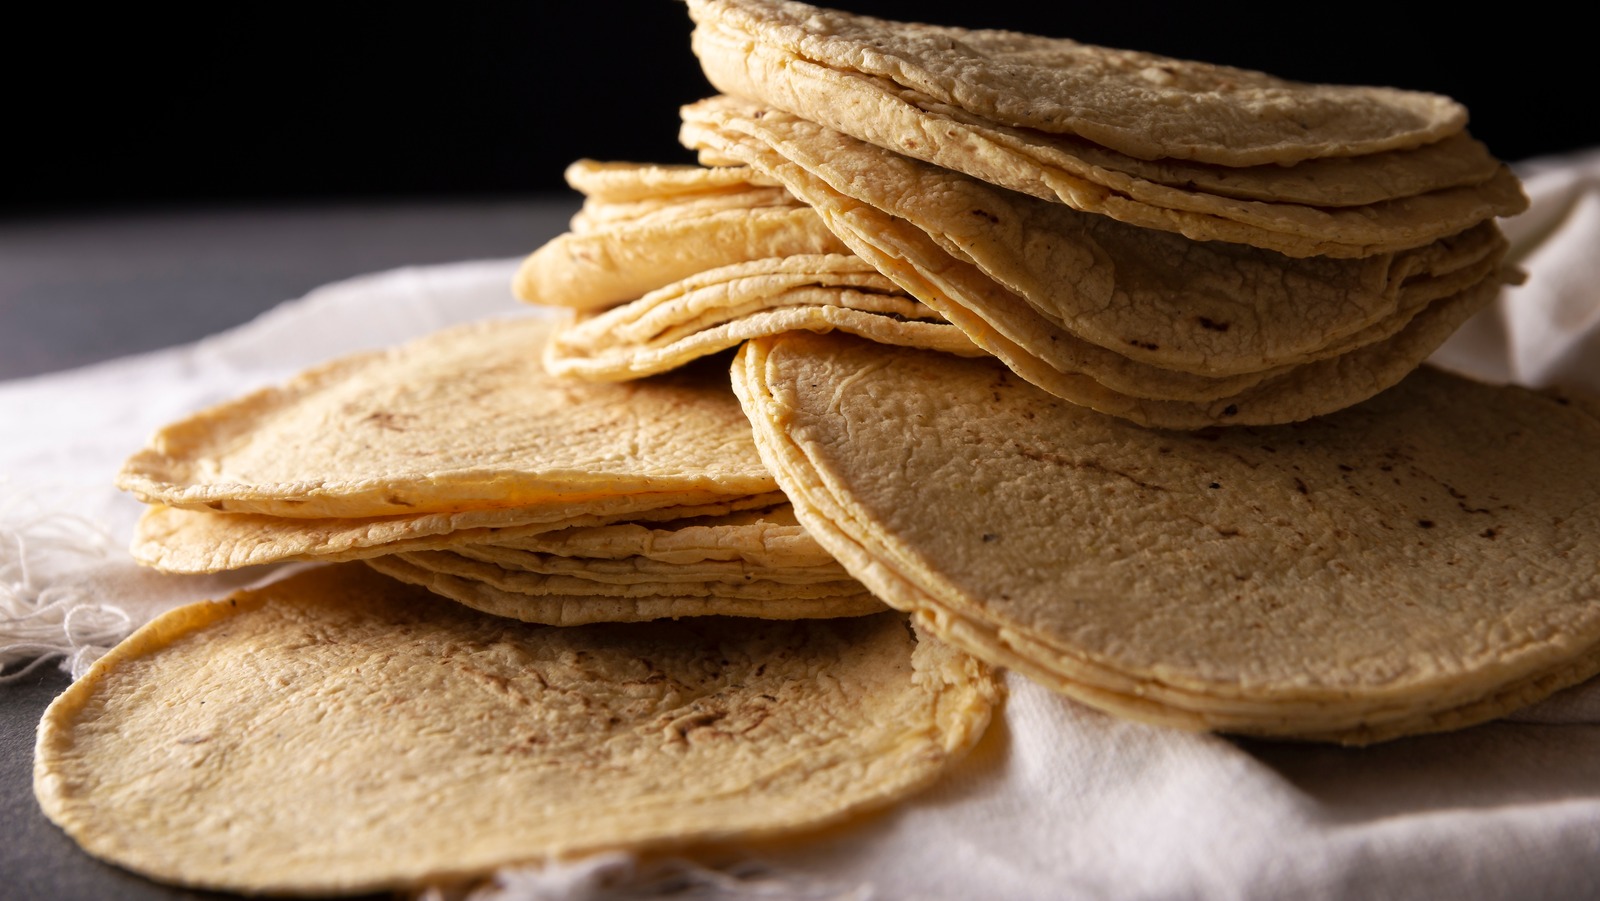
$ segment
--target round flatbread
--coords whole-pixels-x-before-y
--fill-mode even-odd
[[[184,607],[158,618],[108,654],[46,711],[39,732],[34,789],[45,812],[91,854],[151,877],[188,886],[253,893],[308,894],[372,892],[477,876],[502,866],[609,849],[647,849],[723,840],[793,835],[902,798],[936,779],[980,738],[997,697],[996,683],[985,666],[933,639],[919,639],[900,614],[784,623],[716,618],[638,625],[550,628],[480,614],[355,566],[324,567],[221,602]]]
[[[731,498],[769,492],[776,488],[750,444],[747,424],[720,367],[685,368],[661,378],[618,384],[578,384],[545,374],[539,354],[554,323],[544,316],[476,322],[443,331],[389,351],[357,355],[311,369],[280,387],[265,389],[167,426],[125,464],[117,483],[145,501],[183,508],[314,519],[407,516],[548,504],[560,506],[629,495],[698,493]]]
[[[130,551],[136,562],[167,572],[199,574],[288,561],[347,561],[406,550],[428,549],[475,541],[513,541],[537,533],[618,522],[663,521],[768,506],[782,499],[781,493],[775,492],[730,499],[709,494],[639,494],[602,498],[565,505],[542,504],[531,507],[505,507],[447,513],[360,518],[295,518],[243,513],[216,513],[159,506],[148,508],[137,523]]]
[[[1078,136],[1136,158],[1192,160],[1234,166],[1288,163],[1325,156],[1350,156],[1423,145],[1460,132],[1467,122],[1467,110],[1446,96],[1391,88],[1303,84],[1248,70],[1007,31],[968,29],[889,21],[783,0],[690,0],[689,11],[698,26],[737,34],[744,43],[775,47],[833,70],[884,79],[1003,125]]]

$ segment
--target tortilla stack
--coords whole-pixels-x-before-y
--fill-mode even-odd
[[[1293,425],[1177,432],[1146,429],[1054,399],[993,362],[870,345],[840,336],[790,335],[747,343],[735,365],[735,384],[755,426],[758,446],[811,533],[882,600],[917,614],[938,635],[1084,702],[1123,716],[1185,728],[1360,743],[1481,723],[1600,671],[1600,401],[1477,383],[1425,367],[1388,392],[1336,414]]]

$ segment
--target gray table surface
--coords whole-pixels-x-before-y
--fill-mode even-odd
[[[191,341],[244,322],[277,304],[334,280],[400,266],[519,256],[561,232],[578,202],[564,196],[496,202],[400,203],[248,209],[206,209],[0,219],[0,379],[25,378]],[[90,859],[40,813],[32,795],[31,768],[35,724],[52,698],[69,684],[67,677],[51,665],[0,688],[0,897],[11,899],[162,899],[215,897],[163,887]]]

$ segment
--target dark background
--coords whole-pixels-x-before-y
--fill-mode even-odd
[[[182,14],[129,3],[105,13],[65,3],[11,22],[6,68],[12,184],[0,194],[0,215],[193,205],[399,198],[500,198],[561,190],[560,171],[574,157],[688,162],[676,139],[676,106],[710,93],[689,50],[687,10],[675,1],[416,4],[213,4]],[[1400,12],[1397,4],[1256,5],[1002,2],[863,2],[839,4],[874,15],[979,27],[1006,27],[1261,69],[1301,80],[1389,84],[1450,94],[1470,106],[1473,131],[1508,161],[1600,144],[1589,32],[1535,5],[1500,9],[1492,18],[1455,3],[1426,14]]]

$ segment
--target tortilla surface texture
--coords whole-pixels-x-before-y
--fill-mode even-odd
[[[452,328],[387,351],[356,355],[308,370],[287,383],[220,405],[164,428],[125,464],[117,483],[147,502],[182,508],[313,519],[427,515],[496,508],[560,505],[638,494],[695,493],[733,498],[775,490],[750,442],[748,426],[720,368],[690,367],[659,378],[620,384],[582,384],[546,375],[539,354],[554,324],[542,316],[484,321]]]
[[[155,620],[115,649],[53,704],[40,724],[35,789],[44,810],[91,854],[154,878],[193,887],[274,894],[357,893],[480,875],[501,866],[608,849],[641,849],[799,833],[899,799],[933,781],[980,738],[998,691],[988,668],[937,640],[919,639],[900,613],[826,621],[776,623],[712,618],[637,626],[550,628],[483,616],[353,565],[320,568],[224,601],[183,607]]]
[[[864,346],[837,336],[792,335],[747,344],[735,366],[735,384],[756,428],[758,444],[808,530],[885,603],[924,615],[939,635],[1073,697],[1121,715],[1187,728],[1358,743],[1463,726],[1500,715],[1600,671],[1600,408],[1592,400],[1480,384],[1426,368],[1362,405],[1295,425],[1174,432],[1142,428],[1056,400],[991,362]]]

